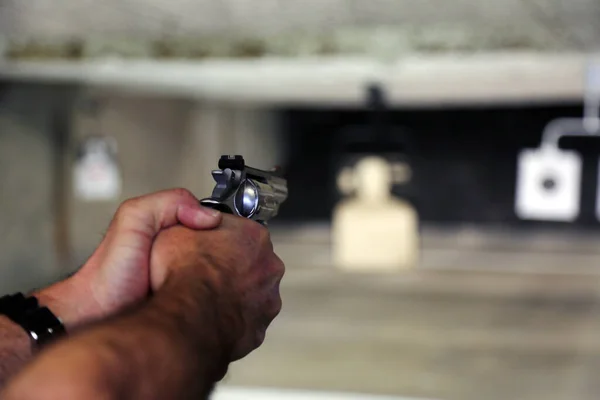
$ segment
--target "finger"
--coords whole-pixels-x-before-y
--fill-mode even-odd
[[[219,226],[222,220],[222,215],[219,211],[200,206],[192,206],[185,204],[181,204],[177,210],[177,218],[180,223],[189,228],[194,229],[211,229]]]
[[[133,227],[137,229],[145,229],[150,233],[155,234],[164,229],[180,223],[192,229],[201,229],[212,228],[218,225],[221,221],[220,213],[200,206],[199,201],[192,193],[184,189],[171,189],[132,199],[125,202],[118,213],[122,216],[119,219],[125,227]]]
[[[147,205],[155,211],[155,216],[154,225],[157,231],[174,225],[179,222],[188,227],[194,229],[200,229],[213,228],[221,222],[221,215],[217,211],[200,206],[199,200],[189,191],[185,189],[173,189],[157,193]]]

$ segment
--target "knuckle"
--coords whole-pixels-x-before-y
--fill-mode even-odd
[[[195,198],[195,197],[190,190],[187,190],[189,189],[178,187],[180,188],[175,188],[170,190],[169,192],[178,197],[191,197]]]
[[[271,258],[269,272],[271,283],[268,296],[268,306],[266,311],[268,319],[271,321],[278,316],[282,308],[282,298],[280,292],[280,284],[285,272],[285,266],[282,260],[274,254]]]
[[[268,317],[271,323],[281,312],[283,306],[283,302],[281,297],[282,296],[278,295],[272,299]]]
[[[280,313],[282,309],[283,303],[282,297],[279,295],[277,295],[275,301],[274,307],[275,315],[276,316]]]
[[[278,297],[278,300],[276,308],[274,314],[274,319],[278,316],[279,316],[282,310],[283,306],[282,298],[280,297]]]
[[[132,198],[128,199],[121,203],[117,210],[116,215],[119,220],[125,217],[130,213],[137,208],[140,200],[140,198],[136,197],[137,198]]]
[[[274,270],[277,277],[281,280],[285,274],[286,269],[285,264],[281,258],[275,254],[274,255],[274,259],[275,257],[274,264]]]
[[[265,227],[257,223],[255,223],[257,231],[257,238],[259,242],[262,246],[269,245],[271,244],[271,236],[269,230]]]

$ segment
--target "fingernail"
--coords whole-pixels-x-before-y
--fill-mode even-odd
[[[221,214],[220,211],[206,207],[201,207],[200,210],[206,214],[207,214],[213,217],[217,217]]]

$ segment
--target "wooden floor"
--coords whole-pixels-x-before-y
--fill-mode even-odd
[[[421,268],[412,272],[395,275],[346,275],[324,265],[312,266],[303,263],[308,257],[295,257],[292,247],[280,252],[287,263],[288,271],[283,289],[284,310],[271,329],[263,347],[232,368],[225,385],[339,391],[434,399],[489,400],[519,399],[523,400],[600,399],[600,273],[593,270],[592,260],[597,259],[600,267],[600,256],[588,252],[589,264],[582,272],[574,268],[581,253],[562,252],[563,269],[547,268],[473,268],[489,261],[485,251],[470,253],[470,268]],[[323,248],[314,242],[314,256]],[[534,267],[539,253],[530,253]],[[276,243],[276,247],[285,248],[285,243]],[[508,260],[514,255],[505,251]]]

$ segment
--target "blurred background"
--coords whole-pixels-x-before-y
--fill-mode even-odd
[[[213,188],[211,174],[221,154],[242,154],[253,168],[283,167],[289,182],[290,197],[271,226],[276,249],[289,267],[283,291],[284,309],[262,348],[234,366],[216,399],[360,399],[458,399],[596,399],[600,394],[600,222],[598,120],[599,76],[593,69],[600,42],[600,2],[593,0],[320,0],[220,1],[156,0],[86,1],[0,0],[0,292],[28,290],[59,279],[82,265],[99,242],[118,204],[126,198],[180,185],[205,198]]]

